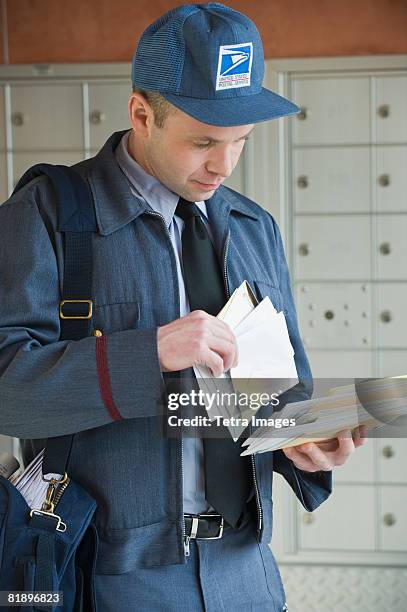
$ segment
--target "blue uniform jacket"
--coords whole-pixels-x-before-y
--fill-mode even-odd
[[[57,206],[52,186],[46,177],[35,178],[0,207],[0,434],[35,440],[76,432],[69,475],[88,490],[98,503],[96,522],[100,541],[96,573],[123,573],[135,567],[184,563],[182,489],[182,444],[178,438],[164,438],[157,434],[157,400],[163,396],[164,384],[157,353],[156,328],[180,317],[177,278],[173,249],[163,218],[134,196],[114,157],[114,150],[124,132],[114,133],[96,156],[74,166],[88,181],[93,195],[99,231],[94,240],[94,324],[104,335],[75,341],[60,341],[59,305],[63,281],[63,253],[60,233],[56,232]],[[269,295],[276,309],[284,309],[300,382],[290,393],[290,401],[308,399],[312,393],[312,376],[300,337],[281,236],[273,217],[251,200],[223,186],[207,202],[208,215],[230,294],[246,278],[260,299]],[[310,474],[297,469],[281,451],[256,455],[253,460],[259,513],[259,539],[269,542],[272,534],[272,492],[273,470],[283,475],[306,510],[315,510],[331,493],[331,472]]]

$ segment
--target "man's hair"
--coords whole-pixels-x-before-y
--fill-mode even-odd
[[[160,93],[152,91],[146,91],[139,88],[133,85],[133,93],[138,93],[143,95],[152,108],[154,116],[154,123],[158,128],[162,128],[167,117],[171,113],[175,112],[175,107],[163,97]]]

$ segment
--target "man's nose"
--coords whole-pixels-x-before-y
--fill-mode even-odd
[[[207,162],[206,167],[207,171],[211,173],[225,178],[229,177],[234,167],[233,158],[231,151],[226,148],[223,148],[215,151],[215,147],[211,152],[211,156]]]

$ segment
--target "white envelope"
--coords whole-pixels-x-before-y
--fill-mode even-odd
[[[298,381],[293,349],[291,344],[283,311],[278,314],[269,297],[264,298],[261,303],[256,305],[257,301],[246,280],[233,294],[218,316],[226,322],[234,331],[237,341],[239,353],[239,362],[237,367],[231,369],[229,374],[222,374],[219,378],[223,379],[230,377],[236,392],[247,393],[249,387],[253,393],[256,389],[249,383],[257,379],[273,379],[273,392],[281,393],[295,385]],[[200,388],[206,393],[216,393],[218,386],[210,370],[202,366],[193,366]],[[236,440],[245,427],[233,427],[232,437]],[[212,421],[219,412],[215,407],[208,414]],[[227,417],[231,415],[221,406],[222,416]]]

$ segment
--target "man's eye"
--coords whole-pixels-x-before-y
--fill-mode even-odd
[[[206,143],[195,143],[195,146],[199,148],[205,148],[209,146],[211,144],[208,142]]]

